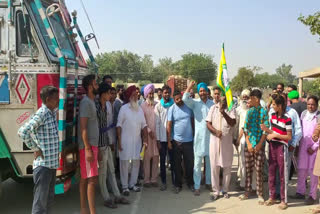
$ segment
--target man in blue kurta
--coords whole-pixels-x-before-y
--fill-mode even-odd
[[[190,96],[190,90],[194,87],[195,83],[193,80],[189,85],[186,91],[183,96],[183,100],[186,105],[193,111],[195,123],[194,149],[194,174],[193,172],[195,195],[200,196],[201,171],[202,163],[203,158],[205,158],[206,170],[205,177],[206,177],[205,181],[207,186],[210,187],[211,182],[209,153],[210,133],[206,125],[206,118],[209,111],[210,107],[214,104],[212,100],[208,99],[208,86],[204,83],[199,83],[197,86],[197,91],[201,99],[192,99]]]

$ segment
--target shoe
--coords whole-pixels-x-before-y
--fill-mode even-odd
[[[125,199],[127,198],[121,197],[116,197],[118,198],[114,198],[116,199],[114,200],[116,204],[121,204],[125,205],[130,204],[129,200]]]
[[[144,186],[146,188],[150,188],[151,186],[151,184],[149,183],[144,183],[143,187]]]
[[[124,189],[122,193],[124,196],[129,196],[130,194],[130,193],[129,189]]]
[[[315,201],[312,197],[308,197],[308,198],[305,202],[306,205],[311,205],[315,204],[316,200]]]
[[[226,192],[224,192],[222,193],[224,198],[229,199],[230,197],[228,193]]]
[[[174,189],[174,193],[176,194],[180,194],[179,193],[181,190],[181,188],[179,187],[175,187]]]
[[[188,185],[188,187],[191,191],[192,192],[196,191],[195,190],[193,185]]]
[[[305,195],[299,194],[301,193],[297,193],[293,196],[290,196],[291,199],[295,199],[304,200],[305,199]]]
[[[210,200],[213,201],[214,201],[218,200],[219,196],[216,194],[211,194],[210,196]]]
[[[129,186],[129,190],[136,192],[140,192],[141,191],[140,187],[139,187],[135,185],[136,186],[130,187]]]
[[[207,184],[206,183],[205,188],[211,192],[213,192],[211,184]]]
[[[156,182],[152,182],[151,185],[153,187],[157,187],[155,188],[159,187],[158,183]]]
[[[160,187],[160,191],[165,191],[167,189],[167,185],[166,184],[162,184]]]
[[[113,209],[117,208],[117,206],[112,199],[108,199],[110,200],[106,200],[104,203],[104,206],[109,208]]]
[[[194,194],[196,196],[200,196],[200,189],[195,189]]]
[[[142,185],[141,180],[145,179],[143,177],[142,179],[138,179],[138,182],[137,180],[136,186],[140,187]]]

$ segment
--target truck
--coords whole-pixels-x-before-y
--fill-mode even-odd
[[[89,71],[78,44],[76,37],[79,36],[90,59],[94,65],[94,69],[97,75],[97,68],[88,44],[89,39],[96,38],[92,33],[84,37],[77,22],[77,13],[73,12],[71,16],[63,0],[1,0],[0,5],[0,193],[1,191],[1,183],[10,177],[19,182],[32,177],[33,153],[17,136],[17,131],[37,110],[42,104],[40,97],[40,89],[46,85],[53,85],[59,89],[59,107],[58,111],[59,119],[58,123],[59,137],[59,165],[55,189],[56,195],[66,192],[75,180],[78,164],[77,130],[77,115],[79,101],[85,92],[81,85],[81,80]]]
[[[183,92],[187,89],[189,82],[189,80],[178,75],[172,75],[168,77],[167,84],[171,89],[171,96],[173,95],[174,91],[179,90],[177,91]]]

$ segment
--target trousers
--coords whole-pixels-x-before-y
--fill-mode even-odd
[[[193,172],[194,188],[196,189],[200,189],[201,179],[201,175],[202,175],[201,171],[202,165],[203,156],[200,156],[194,155],[194,167]],[[205,183],[207,184],[211,184],[211,174],[210,161],[209,156],[205,156],[204,155],[206,168],[205,173]]]
[[[121,197],[120,192],[118,188],[116,179],[115,174],[115,170],[113,161],[113,157],[111,149],[108,145],[107,147],[105,147],[99,148],[99,152],[102,153],[102,159],[99,163],[99,184],[101,193],[105,201],[110,199],[110,197],[108,189],[106,183],[108,178],[108,181],[110,185],[109,186],[112,190],[113,194],[117,197]]]
[[[140,164],[140,160],[133,160],[132,159],[130,164],[130,161],[130,160],[120,160],[120,173],[122,189],[127,189],[128,187],[130,188],[136,185],[138,177]],[[129,174],[129,167],[131,163],[131,166],[131,174],[130,181],[128,180]]]
[[[37,166],[33,171],[34,191],[34,195],[32,209],[32,214],[45,214],[50,213],[50,208],[52,207],[54,200],[54,190],[56,179],[56,169],[50,169],[46,167],[41,166]]]
[[[161,181],[164,185],[165,184],[167,183],[166,178],[166,160],[167,154],[168,152],[168,156],[170,163],[170,168],[171,174],[172,184],[174,184],[174,172],[173,165],[174,167],[173,160],[173,150],[168,150],[168,143],[166,142],[160,142],[161,146],[159,153],[160,153],[160,171]]]

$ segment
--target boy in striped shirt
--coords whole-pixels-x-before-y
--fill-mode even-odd
[[[276,203],[276,169],[279,168],[280,180],[280,184],[281,186],[280,190],[281,202],[278,209],[285,209],[288,207],[287,202],[287,192],[288,172],[287,168],[288,160],[288,141],[290,141],[292,137],[292,121],[290,117],[285,113],[286,107],[286,101],[283,96],[276,94],[273,97],[272,106],[275,112],[271,114],[270,122],[271,126],[271,130],[267,128],[263,125],[260,126],[264,131],[268,133],[267,139],[269,142],[269,193],[270,197],[265,203],[266,206],[270,206]]]

